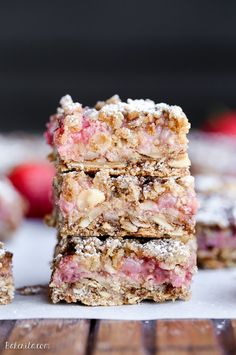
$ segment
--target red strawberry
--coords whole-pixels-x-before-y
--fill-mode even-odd
[[[15,187],[25,198],[29,204],[28,217],[42,217],[46,214],[51,212],[52,208],[51,196],[52,192],[52,180],[55,174],[55,169],[51,164],[47,163],[32,162],[32,163],[21,164],[13,169],[9,175],[9,178]]]
[[[213,117],[206,123],[204,127],[203,127],[205,131],[215,133],[221,133],[226,135],[235,136],[236,136],[236,111],[229,111],[214,117]]]

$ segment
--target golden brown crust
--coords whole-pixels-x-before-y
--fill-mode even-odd
[[[53,303],[56,303],[62,301],[69,303],[81,302],[83,304],[90,306],[113,306],[129,304],[137,304],[144,300],[152,300],[156,302],[173,301],[178,299],[187,300],[191,297],[191,292],[187,289],[183,287],[175,288],[170,285],[162,285],[149,290],[144,288],[136,288],[133,286],[123,286],[117,290],[111,282],[102,285],[93,280],[87,279],[83,279],[82,281],[77,283],[72,286],[66,284],[61,288],[50,288],[50,296]]]
[[[91,223],[89,227],[85,229],[80,227],[76,224],[69,227],[62,224],[59,229],[61,236],[70,236],[79,235],[83,234],[84,237],[89,237],[94,236],[103,237],[108,235],[116,237],[126,237],[145,238],[149,239],[151,238],[155,238],[159,239],[164,238],[174,238],[179,240],[183,242],[187,241],[192,238],[192,233],[194,233],[193,229],[191,234],[187,231],[180,230],[176,230],[172,232],[164,233],[163,230],[153,223],[146,229],[139,227],[138,231],[132,232],[133,231],[122,230],[118,227],[106,228],[107,225],[99,227],[99,232],[97,227],[99,222],[100,221],[96,221]]]
[[[135,162],[127,161],[127,163],[114,163],[110,162],[103,163],[95,162],[87,162],[81,163],[70,161],[65,163],[59,160],[55,159],[53,154],[50,155],[50,160],[54,162],[59,173],[74,171],[82,171],[90,173],[95,173],[100,170],[107,170],[109,174],[114,175],[127,174],[139,176],[154,176],[162,178],[171,177],[178,177],[185,176],[189,175],[190,160],[185,155],[181,154],[177,159],[173,159],[173,157],[170,159],[145,159],[141,156],[139,160]]]

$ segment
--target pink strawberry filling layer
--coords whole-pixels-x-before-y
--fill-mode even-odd
[[[165,263],[159,263],[152,258],[138,258],[124,257],[119,269],[104,268],[93,271],[88,270],[85,265],[81,261],[79,256],[75,255],[69,255],[64,257],[63,257],[53,275],[53,281],[56,286],[60,287],[62,283],[74,283],[79,281],[84,278],[89,278],[98,280],[110,277],[111,283],[113,278],[120,280],[120,282],[125,281],[138,283],[149,282],[153,285],[170,284],[175,287],[189,286],[192,278],[193,270],[195,263],[195,258],[185,266],[181,266],[177,265],[175,269],[171,270],[165,269]]]
[[[190,224],[195,224],[194,217],[197,211],[198,205],[195,194],[192,188],[185,191],[184,199],[182,200],[180,198],[184,196],[175,196],[170,192],[163,192],[159,198],[153,201],[152,199],[150,202],[147,209],[143,208],[143,213],[138,214],[148,217],[153,217],[151,216],[159,213],[166,216],[169,222],[177,223],[179,222],[181,223],[186,222]],[[144,204],[145,207],[145,201]]]
[[[211,233],[204,233],[202,230],[201,234],[197,235],[198,247],[198,248],[202,250],[206,250],[209,248],[225,248],[236,249],[236,230],[216,230],[212,230]]]
[[[153,158],[157,158],[162,156],[165,149],[169,152],[182,153],[185,149],[185,144],[180,143],[178,135],[170,130],[165,124],[157,126],[155,132],[150,135],[145,127],[136,128],[135,131],[131,131],[137,141],[136,147],[124,139],[119,139],[119,149],[111,138],[117,134],[114,130],[108,123],[90,117],[88,111],[83,111],[80,115],[79,121],[77,125],[68,125],[66,121],[66,116],[59,114],[52,116],[49,121],[45,135],[48,144],[55,146],[61,159],[68,161],[83,161],[97,159],[104,161],[117,162],[129,159],[133,159],[134,152],[149,156]],[[102,132],[111,140],[105,144],[99,143],[100,148],[93,149],[93,142]],[[123,122],[122,127],[126,128],[126,122]]]

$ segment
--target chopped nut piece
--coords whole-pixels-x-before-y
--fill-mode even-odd
[[[168,223],[167,222],[165,218],[163,218],[165,217],[159,214],[156,215],[153,215],[152,218],[153,221],[158,224],[162,227],[166,228],[165,229],[171,230],[174,228]]]
[[[82,209],[87,207],[90,208],[94,207],[105,200],[105,196],[103,192],[98,190],[99,189],[87,189],[89,190],[85,190],[79,193],[77,200],[77,205],[79,209]]]
[[[121,225],[122,228],[129,232],[135,233],[136,231],[137,233],[138,228],[130,222],[126,221],[124,221]]]
[[[87,200],[89,207],[93,207],[101,203],[105,200],[105,194],[97,189],[91,189],[87,191],[89,192],[88,193]]]
[[[88,227],[91,222],[92,221],[88,218],[82,218],[79,223],[79,227],[84,228]]]
[[[170,160],[168,163],[169,166],[175,168],[182,168],[190,166],[190,161],[187,155],[182,158],[183,159],[178,159]]]

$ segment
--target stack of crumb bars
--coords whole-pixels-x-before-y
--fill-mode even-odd
[[[46,134],[47,140],[53,149],[50,157],[57,169],[57,174],[54,180],[54,211],[48,219],[49,223],[57,228],[58,240],[53,261],[50,288],[51,300],[55,303],[63,300],[67,302],[81,302],[87,305],[111,305],[134,304],[149,299],[159,302],[170,300],[189,298],[192,277],[196,270],[196,242],[194,237],[195,215],[197,206],[193,179],[189,171],[190,162],[187,154],[189,123],[181,108],[164,104],[156,104],[150,100],[130,100],[122,103],[117,95],[104,102],[98,102],[94,108],[82,107],[81,103],[73,102],[68,94],[61,99],[57,113],[51,117]]]

